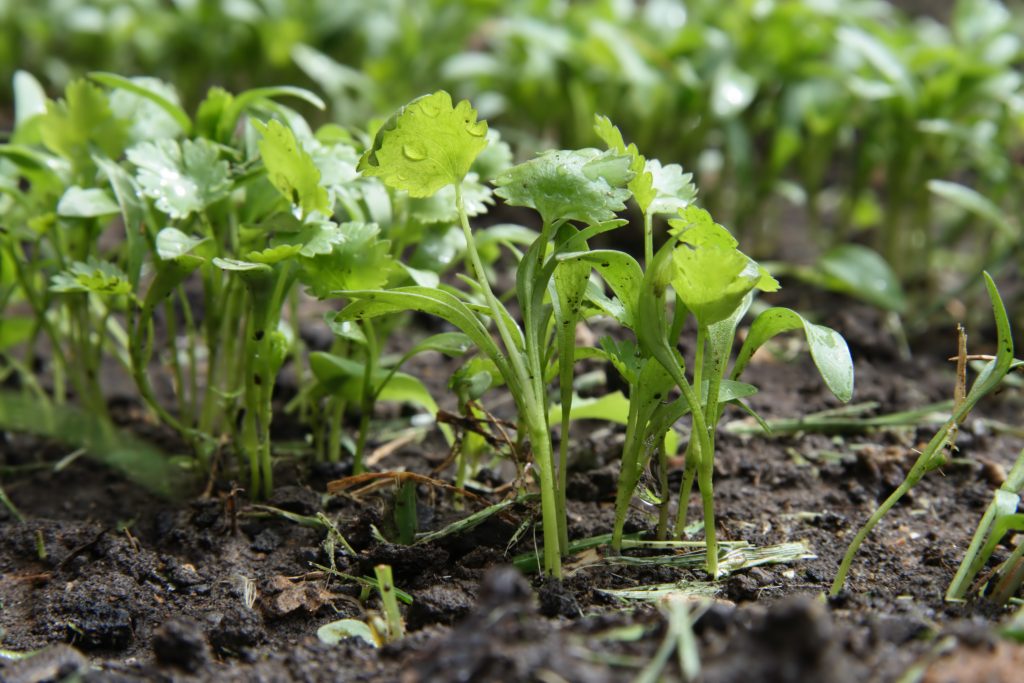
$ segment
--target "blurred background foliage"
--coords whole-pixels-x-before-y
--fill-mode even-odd
[[[1024,100],[1020,70],[1024,14],[995,0],[926,3],[927,11],[876,0],[600,0],[589,2],[558,0],[380,0],[373,2],[308,0],[0,0],[0,127],[9,128],[14,114],[13,74],[19,69],[31,72],[55,95],[74,77],[96,70],[156,77],[172,85],[189,112],[215,84],[236,92],[253,86],[286,84],[310,87],[328,97],[330,120],[356,129],[419,94],[442,88],[474,102],[523,159],[539,148],[594,145],[593,114],[608,115],[640,149],[695,171],[702,204],[736,231],[755,256],[781,259],[778,270],[832,289],[862,290],[866,277],[876,284],[873,304],[896,311],[906,310],[905,288],[922,317],[959,298],[985,268],[1010,278],[1020,267],[1021,164]]]

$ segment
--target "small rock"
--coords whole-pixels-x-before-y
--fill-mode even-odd
[[[209,661],[210,656],[208,642],[200,625],[191,619],[180,617],[175,617],[167,621],[154,633],[153,648],[156,658],[161,664],[178,667],[190,673],[195,673]]]
[[[261,553],[269,553],[276,549],[280,546],[282,540],[278,534],[271,528],[264,528],[256,534],[250,546],[253,551]]]
[[[236,606],[221,613],[214,613],[208,616],[209,625],[207,631],[210,643],[218,652],[230,655],[242,655],[247,650],[257,645],[265,640],[265,631],[261,619],[255,611],[240,606]]]
[[[308,487],[294,486],[283,486],[276,488],[268,502],[270,506],[298,514],[310,516],[315,514],[320,508],[320,496]]]
[[[574,595],[568,590],[563,581],[551,578],[546,578],[538,589],[539,610],[542,615],[553,618],[559,616],[574,618],[581,615],[582,611]]]

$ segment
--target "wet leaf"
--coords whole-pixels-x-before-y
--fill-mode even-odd
[[[812,358],[828,388],[840,400],[846,402],[852,398],[854,383],[854,368],[848,347],[842,336],[830,328],[811,323],[794,311],[786,308],[769,308],[756,318],[738,355],[731,374],[733,379],[738,378],[745,368],[756,350],[772,337],[784,332],[799,329],[804,331]]]
[[[397,112],[379,130],[371,147],[360,160],[359,170],[369,176],[378,176],[390,187],[406,191],[413,197],[428,197],[447,185],[461,183],[477,157],[487,145],[487,124],[483,121],[477,122],[477,113],[465,99],[454,106],[448,92],[438,91],[432,94],[415,99]]]
[[[630,157],[610,150],[603,152],[590,148],[576,150],[557,150],[545,152],[534,159],[513,167],[498,176],[495,181],[496,193],[512,206],[524,206],[536,209],[547,223],[560,219],[575,220],[587,223],[597,223],[613,219],[616,213],[625,209],[625,202],[630,194],[625,185],[634,176],[630,168]]]
[[[206,140],[186,140],[180,146],[175,140],[163,139],[153,142],[144,142],[127,150],[127,159],[138,168],[137,181],[146,196],[153,199],[157,209],[174,219],[182,219],[201,211],[211,204],[227,196],[231,189],[230,173],[228,163],[219,159],[219,152],[213,144]]]

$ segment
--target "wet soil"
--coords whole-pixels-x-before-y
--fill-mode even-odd
[[[285,457],[271,507],[309,517],[323,512],[353,547],[351,555],[322,530],[251,505],[224,482],[208,496],[175,502],[162,501],[82,457],[58,472],[52,466],[68,449],[9,433],[0,444],[0,463],[9,466],[44,463],[37,469],[4,478],[4,488],[27,519],[21,523],[0,507],[0,649],[22,652],[48,648],[21,662],[0,658],[0,679],[16,683],[64,679],[134,681],[633,681],[649,663],[668,635],[668,620],[657,602],[624,601],[606,591],[686,580],[706,581],[700,570],[608,564],[598,550],[570,559],[562,583],[524,574],[509,566],[514,554],[534,550],[539,510],[531,502],[517,503],[469,532],[411,547],[384,542],[393,525],[394,486],[358,494],[326,494],[327,482],[346,473],[344,466],[304,468]],[[776,681],[896,681],[915,665],[926,681],[1020,681],[1022,649],[993,635],[1005,611],[980,604],[949,605],[942,598],[973,531],[1001,476],[1024,445],[1024,439],[999,427],[1001,423],[1021,427],[1022,390],[1009,385],[982,404],[962,431],[954,464],[930,474],[877,526],[854,563],[846,589],[837,599],[824,598],[848,541],[876,504],[896,487],[933,431],[930,426],[848,434],[741,435],[722,429],[714,491],[721,538],[763,545],[804,540],[814,558],[738,571],[711,586],[715,597],[691,603],[703,682]],[[871,310],[843,304],[827,322],[849,337],[858,373],[855,402],[876,401],[875,414],[914,408],[951,397],[954,373],[946,359],[955,337],[914,345],[914,359],[903,360]],[[571,538],[610,532],[621,429],[589,422],[573,432],[569,514]],[[745,379],[763,388],[750,402],[764,418],[788,418],[837,406],[796,343],[784,342],[757,358]],[[317,639],[317,628],[341,618],[368,619],[381,609],[375,595],[345,576],[365,577],[380,563],[392,565],[396,585],[413,599],[404,609],[408,637],[378,649],[354,638],[330,646]],[[436,529],[502,497],[487,493],[458,505],[446,491],[423,485],[417,490],[420,531]],[[406,469],[431,476],[448,455],[440,439],[408,443],[379,458],[375,470]],[[628,529],[651,530],[657,516],[637,499]],[[675,656],[653,680],[684,680]],[[495,466],[489,484],[500,487],[509,472]],[[699,500],[690,499],[690,519],[700,519]],[[744,416],[730,413],[723,422],[739,423]]]

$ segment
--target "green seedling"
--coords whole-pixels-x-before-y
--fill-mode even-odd
[[[405,637],[405,625],[399,607],[392,575],[392,568],[388,565],[377,565],[374,569],[377,580],[377,587],[381,600],[385,617],[386,633],[384,641],[388,643],[395,642]]]
[[[376,403],[381,400],[400,401],[420,406],[434,416],[438,411],[438,405],[424,384],[417,377],[399,371],[403,365],[418,354],[433,351],[452,357],[464,355],[472,346],[472,341],[465,334],[454,332],[439,333],[423,339],[396,360],[381,357],[373,321],[364,321],[361,326],[355,326],[351,322],[328,320],[338,336],[362,347],[366,353],[362,362],[333,353],[317,352],[310,355],[310,367],[319,385],[318,390],[331,397],[332,406],[329,428],[327,459],[333,462],[339,461],[341,419],[345,404],[358,404],[361,417],[353,465],[353,475],[366,471],[363,462],[365,449],[370,430],[370,420]],[[453,439],[449,427],[440,424],[441,430],[449,441]]]
[[[843,588],[851,563],[859,548],[869,533],[893,506],[928,473],[944,465],[950,457],[946,447],[952,444],[957,430],[978,402],[997,387],[1014,363],[1014,347],[1010,325],[1004,305],[994,282],[988,273],[983,273],[985,284],[990,298],[997,331],[997,352],[995,357],[985,365],[974,381],[969,391],[957,396],[951,416],[934,435],[900,485],[882,502],[855,536],[845,554],[831,588],[830,595],[837,595]],[[964,590],[962,582],[954,582],[958,592]]]
[[[380,177],[391,187],[408,192],[411,197],[427,197],[450,185],[454,186],[454,203],[466,244],[470,293],[451,288],[406,287],[387,290],[343,291],[342,296],[355,300],[340,313],[339,320],[363,321],[404,310],[418,310],[444,318],[468,336],[494,370],[492,376],[508,385],[519,412],[519,438],[529,438],[540,484],[546,572],[559,577],[561,550],[567,542],[563,488],[556,477],[548,419],[549,400],[547,386],[552,360],[550,340],[559,326],[572,327],[580,314],[579,287],[590,270],[571,273],[576,293],[554,292],[550,306],[544,301],[560,263],[556,253],[585,247],[587,238],[622,224],[613,217],[629,194],[624,186],[631,176],[625,156],[589,150],[551,152],[506,171],[497,178],[498,192],[509,204],[534,207],[544,220],[542,230],[523,254],[517,273],[515,294],[524,322],[518,326],[491,288],[468,217],[462,184],[472,164],[487,145],[486,128],[467,101],[453,104],[448,93],[439,92],[412,101],[384,124],[359,164],[363,174]],[[477,315],[488,315],[497,332],[500,347]],[[572,226],[571,220],[588,224],[582,231]]]
[[[1024,490],[1024,450],[1022,450],[1006,480],[995,493],[974,534],[961,563],[946,593],[946,601],[959,601],[964,599],[979,573],[989,560],[997,545],[1002,542],[1010,531],[1024,531],[1024,515],[1017,513],[1021,494]],[[1023,544],[1019,544],[996,571],[994,577],[986,582],[992,589],[988,598],[996,604],[1006,604],[1012,596],[1016,595],[1024,581]]]

